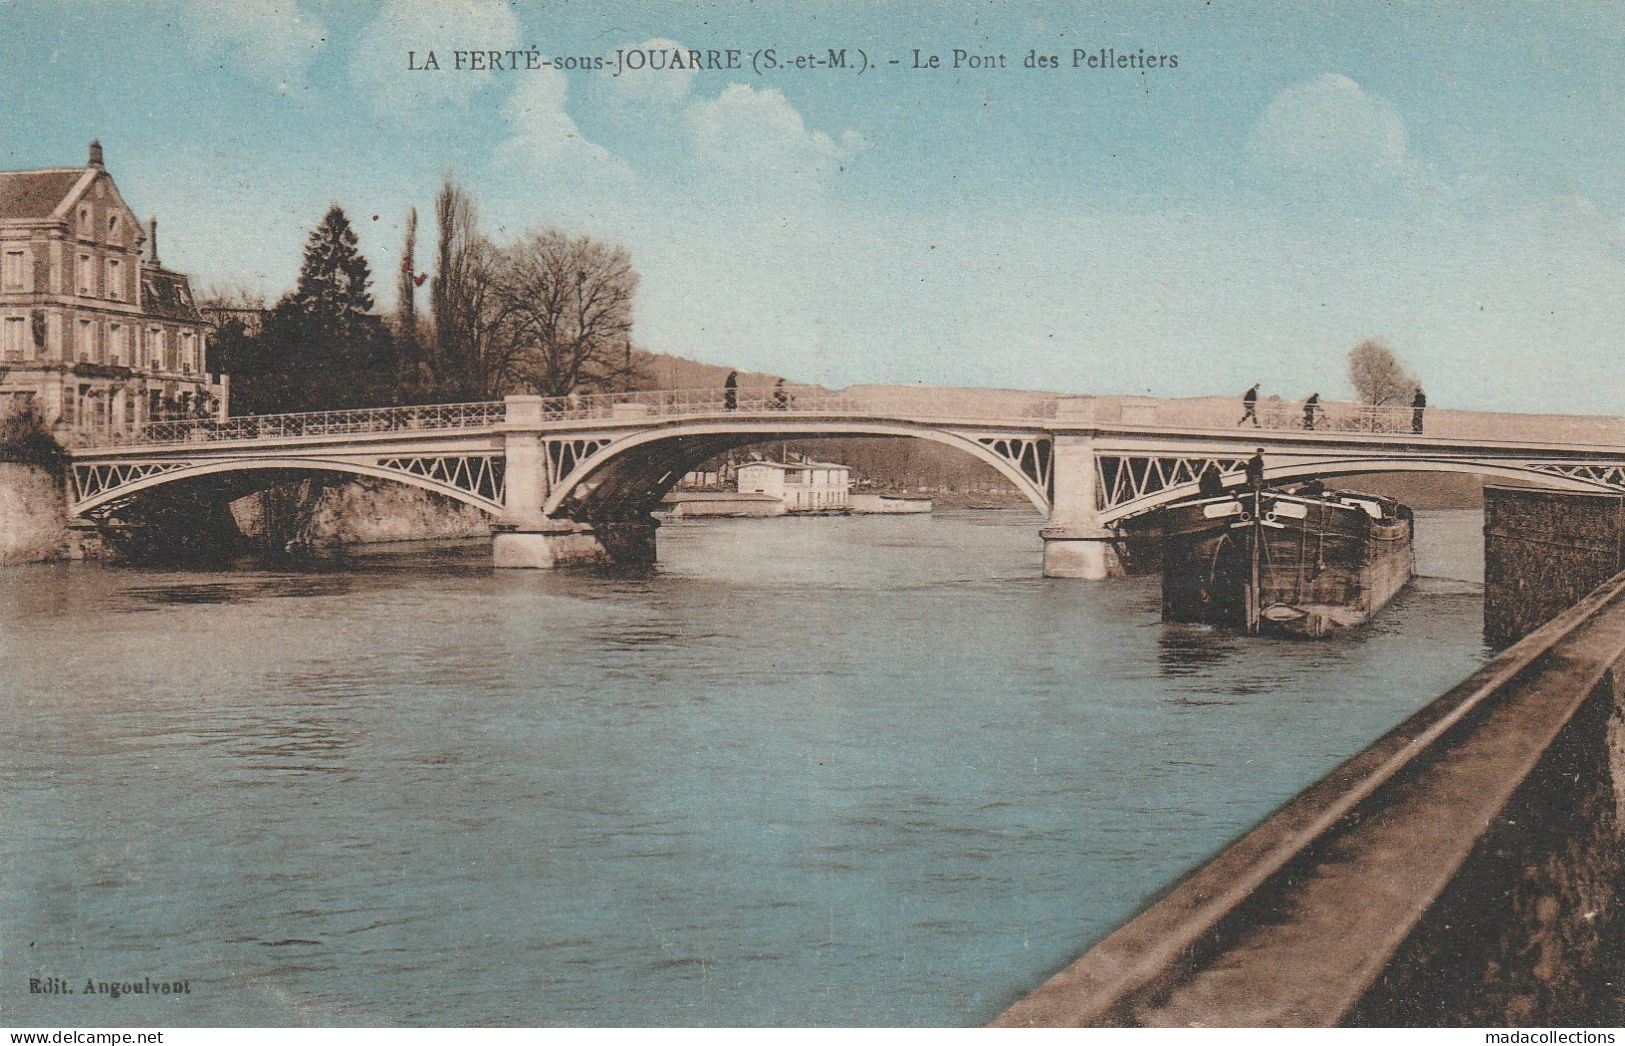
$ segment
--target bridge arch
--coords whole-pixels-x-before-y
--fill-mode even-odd
[[[1379,473],[1442,472],[1515,480],[1551,489],[1578,492],[1621,492],[1620,488],[1607,483],[1534,468],[1526,462],[1458,459],[1454,458],[1345,458],[1339,459],[1292,461],[1265,467],[1264,476],[1266,483],[1316,479],[1330,479],[1342,476]],[[1112,525],[1199,494],[1199,483],[1181,483],[1115,506],[1103,508],[1100,513],[1101,525]],[[1240,472],[1225,474],[1226,483],[1239,483]]]
[[[426,470],[421,472],[364,461],[352,461],[339,458],[299,457],[295,458],[229,458],[198,462],[180,461],[144,463],[136,467],[114,463],[75,462],[73,466],[73,495],[69,508],[69,517],[82,517],[169,486],[211,477],[251,473],[325,473],[386,480],[439,494],[498,516],[503,512],[500,461],[484,485],[471,483],[470,490],[438,478]],[[82,470],[122,468],[133,477],[123,482],[106,484],[86,495]],[[267,475],[263,486],[271,486],[278,477]],[[134,475],[136,469],[145,471],[145,475]]]
[[[714,456],[758,443],[791,440],[879,437],[919,438],[954,448],[990,466],[1025,496],[1039,512],[1048,515],[1051,508],[1052,443],[1048,433],[998,430],[953,430],[904,421],[828,420],[786,417],[764,425],[725,420],[693,421],[641,430],[610,439],[580,457],[566,473],[556,477],[544,507],[545,515],[583,520],[639,518],[648,514],[688,471]]]

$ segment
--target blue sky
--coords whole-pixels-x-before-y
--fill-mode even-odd
[[[916,382],[1178,395],[1237,392],[1255,380],[1287,398],[1346,396],[1345,350],[1368,335],[1391,342],[1440,405],[1622,413],[1625,171],[1625,7],[1609,4],[944,3],[698,4],[153,0],[138,5],[0,0],[0,168],[78,165],[95,136],[132,207],[161,217],[164,258],[205,286],[237,283],[273,296],[292,284],[305,235],[331,201],[352,214],[389,306],[406,207],[428,214],[440,177],[451,171],[480,202],[484,227],[498,241],[547,223],[624,243],[642,275],[635,320],[641,346],[825,383]],[[606,73],[408,71],[406,50],[536,47],[545,55],[607,54],[654,41],[691,48],[864,49],[881,65],[863,76],[825,71]],[[1178,55],[1177,70],[1072,70],[1072,47]],[[948,56],[954,47],[1009,56],[1006,71],[910,71],[912,48]],[[1058,71],[1021,69],[1029,48],[1062,57]]]

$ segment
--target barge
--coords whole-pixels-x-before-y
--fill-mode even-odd
[[[1319,636],[1363,623],[1390,601],[1414,575],[1414,519],[1410,508],[1390,498],[1353,492],[1327,490],[1317,482],[1289,490],[1244,489],[1176,504],[1163,511],[1163,620],[1210,624],[1256,634]]]

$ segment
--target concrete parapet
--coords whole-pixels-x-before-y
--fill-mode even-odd
[[[544,397],[533,395],[510,395],[505,398],[505,427],[509,429],[532,430],[540,426],[543,421]]]
[[[1088,428],[1097,422],[1097,397],[1079,396],[1061,397],[1057,402],[1055,418],[1057,426]]]
[[[1613,1024],[1620,1018],[1620,935],[1625,929],[1618,889],[1625,874],[1620,811],[1625,805],[1625,730],[1621,717],[1625,647],[1625,574],[1620,574],[1307,789],[997,1019],[1004,1026],[1237,1026]]]

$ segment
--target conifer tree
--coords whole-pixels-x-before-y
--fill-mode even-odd
[[[328,409],[389,403],[396,399],[393,346],[384,327],[369,313],[373,306],[370,266],[357,248],[357,238],[343,209],[334,204],[309,236],[296,287],[276,305],[262,339],[270,365],[263,381],[278,410]]]
[[[316,331],[336,338],[347,339],[359,333],[374,303],[368,286],[371,281],[370,267],[357,248],[357,238],[342,208],[334,204],[309,236],[293,300]]]

